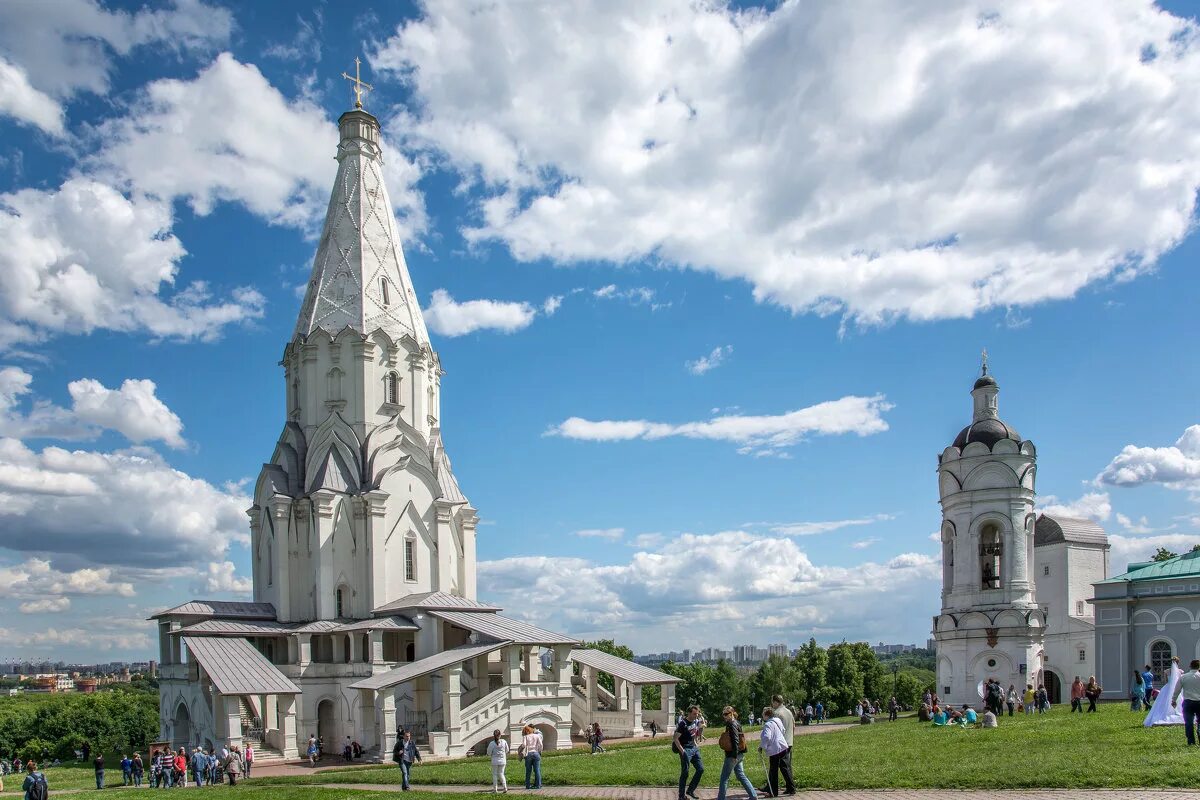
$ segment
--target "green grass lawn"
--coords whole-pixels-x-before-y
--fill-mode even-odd
[[[1043,716],[1003,718],[998,730],[935,728],[911,718],[796,739],[793,766],[798,786],[806,788],[1058,788],[1200,787],[1200,754],[1186,750],[1181,727],[1146,729],[1141,726],[1143,716],[1111,703],[1096,714],[1072,715],[1063,707]],[[549,785],[628,785],[671,786],[677,781],[678,759],[669,749],[669,740],[659,736],[657,743],[618,748],[599,756],[575,752],[547,753],[543,760],[543,782]],[[415,784],[489,784],[491,774],[485,757],[417,766],[413,771]],[[376,766],[259,780],[283,785],[307,783],[400,783],[398,768]],[[717,786],[722,756],[713,738],[702,748],[706,769],[701,785]],[[764,772],[753,746],[746,760],[747,772],[756,785],[764,782]],[[507,774],[511,784],[523,782],[523,765],[514,759]]]

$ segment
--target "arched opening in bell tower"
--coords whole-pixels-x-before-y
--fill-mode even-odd
[[[1002,577],[1001,573],[1002,567],[1003,543],[1000,528],[994,524],[986,524],[980,532],[980,572],[982,589],[1000,589]]]

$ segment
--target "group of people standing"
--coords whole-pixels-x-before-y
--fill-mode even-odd
[[[249,777],[255,758],[253,746],[248,744],[244,748],[233,744],[226,744],[219,753],[215,748],[196,748],[189,754],[183,746],[177,751],[165,749],[151,754],[150,785],[155,788],[187,787],[190,772],[193,786],[200,787],[220,784],[227,780],[230,785],[236,785],[240,776]],[[131,760],[128,756],[122,758],[121,765],[125,785],[141,786],[144,768],[140,755],[136,752]],[[103,769],[101,765],[97,769],[97,788],[103,788]],[[97,762],[102,762],[102,756],[97,758]]]

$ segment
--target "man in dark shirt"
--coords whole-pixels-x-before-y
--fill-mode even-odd
[[[103,754],[98,754],[93,762],[94,766],[96,785],[96,789],[104,789],[104,784],[105,764]]]
[[[698,706],[692,705],[676,727],[673,739],[673,746],[680,758],[679,800],[698,800],[696,791],[701,779],[704,769],[699,746],[703,738],[700,710]],[[690,784],[688,781],[689,766],[693,769]]]

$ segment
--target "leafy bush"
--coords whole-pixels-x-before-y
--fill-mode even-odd
[[[158,736],[159,717],[157,692],[101,692],[93,694],[46,694],[0,698],[0,756],[44,759],[47,755],[67,759],[87,740],[94,751],[111,753],[126,748],[143,749]]]

